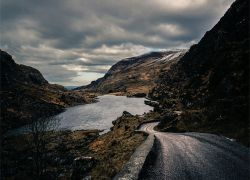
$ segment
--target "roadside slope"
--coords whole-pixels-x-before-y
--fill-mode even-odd
[[[170,70],[165,72],[161,73],[159,82],[156,88],[151,92],[151,97],[160,102],[159,109],[167,114],[169,110],[175,110],[182,111],[181,116],[174,117],[171,115],[166,117],[158,126],[162,131],[194,131],[225,134],[223,135],[236,139],[249,146],[249,65],[250,50],[249,45],[249,1],[243,0],[236,0],[221,19],[211,30],[207,32],[198,44],[191,47],[190,49],[178,63],[172,66]]]

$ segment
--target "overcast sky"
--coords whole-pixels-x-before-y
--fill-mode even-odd
[[[41,71],[45,78],[52,83],[56,83],[64,85],[84,85],[97,78],[103,76],[106,71],[115,63],[121,59],[142,54],[147,52],[167,49],[186,48],[193,44],[198,42],[205,32],[212,28],[229,7],[233,0],[0,0],[1,14],[0,24],[1,38],[1,43],[0,48],[10,53],[14,58],[16,62],[34,67]]]

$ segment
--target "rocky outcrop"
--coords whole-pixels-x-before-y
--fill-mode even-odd
[[[0,101],[1,105],[1,132],[5,132],[6,130],[26,124],[32,121],[42,117],[47,117],[58,113],[63,111],[65,107],[89,102],[92,99],[80,92],[68,91],[62,86],[54,84],[49,84],[39,71],[31,67],[23,65],[16,64],[12,57],[7,53],[3,51],[0,51],[0,59],[1,73],[0,80],[1,84],[0,89],[1,97]]]
[[[93,152],[96,159],[98,159],[98,163],[96,165],[91,171],[91,179],[112,179],[118,172],[122,170],[122,175],[127,174],[138,174],[141,166],[142,166],[148,151],[149,151],[151,144],[153,140],[153,137],[149,138],[144,144],[140,146],[146,138],[146,133],[136,131],[138,127],[141,123],[156,119],[160,116],[158,113],[151,112],[143,117],[136,115],[135,117],[128,112],[124,111],[122,116],[113,121],[113,125],[114,125],[108,133],[102,135],[95,140],[91,143],[90,148]],[[129,165],[125,165],[129,160],[131,166],[133,164],[132,170],[128,168]],[[135,155],[130,159],[131,155],[133,154],[137,147],[138,147],[136,155]],[[126,166],[128,167],[125,171],[121,169]],[[135,165],[137,161],[137,166]]]
[[[154,52],[140,56],[124,59],[120,61],[111,67],[109,71],[105,75],[105,76],[93,82],[89,85],[77,88],[78,90],[91,91],[107,94],[105,93],[114,93],[121,92],[126,95],[131,96],[135,94],[146,94],[156,85],[156,81],[160,72],[169,69],[170,66],[175,63],[185,54],[186,50],[177,50],[173,51],[159,52]]]
[[[169,71],[161,73],[159,82],[156,88],[151,92],[151,97],[160,102],[161,109],[183,110],[183,112],[174,127],[182,131],[196,131],[216,133],[220,133],[230,137],[235,138],[245,144],[249,144],[249,58],[250,54],[249,43],[249,1],[243,0],[237,0],[230,8],[217,24],[211,30],[207,32],[198,44],[191,47],[190,49],[179,62],[172,66]],[[168,123],[164,122],[167,127]]]

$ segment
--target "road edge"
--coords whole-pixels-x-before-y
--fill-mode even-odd
[[[140,173],[147,157],[153,146],[154,145],[155,137],[153,134],[150,134],[147,138],[136,150],[132,155],[129,160],[125,165],[121,171],[112,179],[114,180],[137,180]]]

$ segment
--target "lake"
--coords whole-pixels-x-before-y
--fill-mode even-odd
[[[90,104],[80,105],[68,108],[65,111],[54,117],[57,123],[56,127],[60,130],[70,130],[93,129],[99,129],[105,132],[109,131],[110,127],[112,127],[112,122],[122,115],[123,111],[127,111],[134,115],[142,115],[148,112],[154,108],[145,104],[144,105],[145,98],[137,98],[122,96],[108,95],[98,96],[98,102]],[[11,130],[8,134],[17,134],[27,132],[27,126],[15,130]]]
[[[127,111],[134,115],[142,115],[147,112],[154,109],[152,107],[144,104],[145,98],[129,98],[125,96],[106,95],[98,97],[98,102],[92,104],[82,105],[77,106],[69,108],[64,112],[56,116],[59,120],[59,129],[67,129],[71,130],[86,129],[95,129],[108,130],[112,125],[112,121],[113,121],[122,115],[123,111]]]

